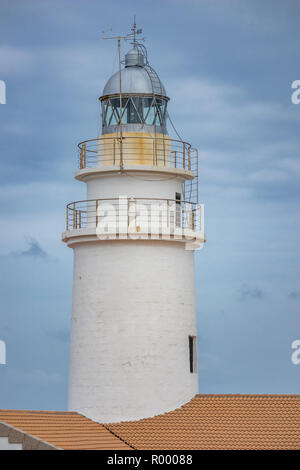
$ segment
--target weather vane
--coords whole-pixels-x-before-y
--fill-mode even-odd
[[[134,14],[134,21],[131,30],[132,31],[131,34],[128,35],[131,36],[133,40],[132,44],[135,46],[138,44],[136,37],[138,35],[142,34],[142,29],[137,29],[136,26],[136,18]],[[144,38],[140,38],[140,40],[144,41]]]
[[[102,39],[117,39],[118,41],[122,39],[127,40],[125,41],[132,40],[132,44],[136,47],[136,45],[138,45],[137,35],[138,35],[142,34],[142,30],[141,28],[137,29],[136,22],[136,16],[134,15],[133,23],[131,28],[131,32],[124,36],[119,35],[115,36],[107,36],[106,33],[111,32],[112,32],[112,28],[102,32]],[[139,38],[139,41],[143,41],[146,39],[144,38]]]

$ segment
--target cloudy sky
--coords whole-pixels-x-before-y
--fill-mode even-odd
[[[99,96],[107,79],[117,68],[116,45],[111,41],[101,41],[101,31],[111,28],[118,33],[127,33],[136,13],[138,26],[143,28],[151,64],[158,72],[171,98],[169,111],[182,136],[200,150],[199,198],[205,204],[207,244],[196,256],[196,266],[199,366],[199,389],[201,393],[299,393],[300,367],[291,363],[291,342],[300,338],[300,251],[299,242],[300,220],[299,206],[300,196],[300,106],[291,103],[291,83],[300,78],[300,5],[298,1],[182,0],[0,0],[0,77],[7,85],[7,105],[0,105],[0,148],[1,164],[0,208],[1,212],[0,277],[1,306],[0,317],[0,339],[7,344],[7,365],[0,365],[0,408],[65,409],[67,404],[69,329],[71,308],[72,252],[59,240],[65,224],[65,203],[85,198],[84,185],[72,179],[77,161],[77,142],[98,136],[100,125]]]

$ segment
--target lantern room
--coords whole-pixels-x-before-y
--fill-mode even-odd
[[[167,116],[167,103],[169,99],[166,94],[165,88],[153,68],[149,65],[145,48],[141,44],[136,44],[125,56],[124,67],[121,71],[116,73],[109,79],[104,88],[103,94],[100,98],[102,109],[102,134],[107,134],[119,132],[121,122],[123,132],[134,132],[167,134],[166,122]]]

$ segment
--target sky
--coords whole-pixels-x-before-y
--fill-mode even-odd
[[[300,366],[291,362],[291,343],[300,338],[300,253],[299,242],[300,220],[299,206],[300,196],[300,105],[291,103],[292,81],[300,79],[300,5],[298,1],[254,0],[125,0],[0,0],[0,79],[6,82],[6,105],[0,104],[0,203],[1,221],[0,244],[0,339],[6,343],[7,363],[0,366],[0,408],[63,410],[67,408],[68,369],[72,287],[72,252],[60,239],[65,226],[65,203],[85,198],[85,186],[72,178],[77,166],[77,142],[98,136],[101,123],[98,99],[107,80],[117,69],[117,51],[115,41],[101,41],[101,31],[111,28],[118,34],[128,33],[135,13],[138,27],[142,26],[151,65],[156,69],[170,96],[169,112],[182,137],[199,150],[199,201],[205,205],[205,229],[208,243],[195,254],[197,302],[199,393],[299,393]],[[126,52],[128,45],[122,43],[122,52]]]

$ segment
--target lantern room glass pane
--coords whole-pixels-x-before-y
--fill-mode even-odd
[[[143,123],[143,105],[142,98],[140,97],[131,97],[131,98],[128,102],[126,108],[128,108],[127,117],[127,123]]]
[[[161,98],[142,96],[123,96],[122,101],[122,122],[125,124],[145,124],[150,125],[165,126],[165,118],[167,101]],[[120,98],[110,98],[102,103],[102,110],[103,126],[119,125],[120,121]]]
[[[151,120],[149,117],[149,112],[152,107],[153,99],[152,97],[143,97],[143,117],[145,124],[149,124],[149,119]],[[152,121],[151,123],[153,122],[153,118]]]

